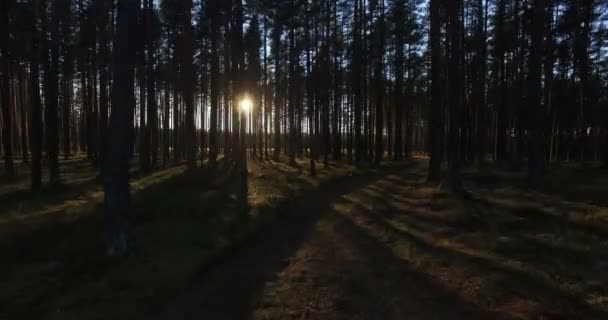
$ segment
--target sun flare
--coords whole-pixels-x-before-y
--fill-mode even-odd
[[[245,113],[250,111],[252,107],[253,104],[250,98],[246,97],[240,101],[239,106],[240,111]]]

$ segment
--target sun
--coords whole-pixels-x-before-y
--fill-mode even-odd
[[[252,108],[253,103],[252,102],[250,98],[246,97],[239,102],[239,108],[241,112],[245,113],[249,112]]]

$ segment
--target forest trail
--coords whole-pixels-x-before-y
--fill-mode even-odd
[[[477,212],[481,209],[490,212],[489,205],[470,200],[453,199],[424,184],[424,168],[415,165],[410,170],[394,169],[345,179],[333,184],[330,189],[310,192],[291,203],[288,212],[277,222],[266,228],[264,234],[228,259],[201,271],[181,293],[151,310],[152,318],[165,319],[600,319],[607,315],[584,301],[586,294],[591,294],[591,289],[585,287],[572,291],[559,287],[564,275],[544,267],[543,253],[536,261],[526,261],[523,257],[529,250],[511,253],[498,247],[504,242],[513,247],[515,241],[500,233]],[[542,272],[552,273],[553,279],[546,280]],[[563,259],[558,253],[556,259]]]

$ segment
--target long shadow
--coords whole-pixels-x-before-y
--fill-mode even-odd
[[[20,189],[0,195],[0,216],[22,210],[24,202],[29,209],[34,210],[44,206],[50,206],[59,204],[71,199],[79,197],[91,191],[99,185],[94,177],[77,183],[60,185],[52,188],[48,187],[39,191],[33,192],[29,190]]]
[[[29,182],[24,182],[28,187],[20,188],[0,194],[0,215],[12,213],[16,212],[21,214],[23,210],[36,210],[48,206],[53,206],[85,195],[101,185],[101,182],[98,177],[98,170],[91,164],[90,160],[85,157],[60,161],[60,170],[63,181],[59,185],[53,186],[44,185],[40,190],[33,191],[29,189]],[[132,181],[141,177],[136,173],[131,176]]]
[[[352,212],[360,215],[366,222],[376,224],[381,228],[388,231],[395,237],[411,244],[415,252],[426,254],[453,263],[459,264],[467,269],[472,270],[473,274],[482,273],[500,276],[495,283],[501,290],[518,290],[515,294],[522,294],[531,295],[535,298],[543,298],[543,303],[549,303],[553,305],[556,301],[560,301],[574,310],[571,316],[576,315],[578,319],[578,313],[582,312],[592,318],[605,319],[608,315],[592,308],[580,297],[550,285],[542,279],[521,270],[506,267],[486,258],[452,250],[432,243],[410,231],[396,227],[385,220],[382,213],[372,212],[366,207],[359,203],[350,202],[355,208]],[[399,209],[388,206],[387,210],[401,211]],[[367,199],[371,201],[383,201],[380,199]]]
[[[280,160],[278,161],[262,161],[254,159],[256,161],[262,166],[266,168],[270,167],[288,176],[295,176],[301,173],[304,169],[298,164],[293,166]]]
[[[56,290],[61,290],[61,296],[97,281],[102,281],[106,274],[112,271],[112,263],[103,257],[101,222],[103,208],[102,204],[95,204],[90,207],[81,208],[83,212],[70,219],[57,219],[40,225],[28,226],[1,240],[0,245],[4,260],[0,267],[0,273],[14,276],[18,279],[35,267],[45,272],[32,275],[40,278],[41,282],[34,293],[23,293],[20,283],[12,281],[8,291],[26,295],[35,304],[29,305],[3,306],[0,302],[0,309],[15,313],[13,318],[42,317],[55,310],[47,310],[47,303],[52,301],[57,294]],[[194,171],[186,171],[151,185],[134,194],[130,219],[134,230],[143,225],[155,225],[173,221],[208,221],[216,219],[213,223],[219,227],[229,223],[218,219],[216,215],[211,214],[203,216],[193,214],[212,207],[226,204],[227,196],[203,198],[199,196],[207,190],[218,187],[211,183],[216,177],[223,176],[230,167],[222,165],[214,170],[206,169],[198,169]],[[157,249],[170,250],[157,243],[163,238],[146,231],[147,242],[154,248],[138,246],[137,242],[139,233],[136,233],[134,255],[141,257],[161,257],[162,254],[151,254],[147,251]],[[49,278],[61,284],[60,288],[47,281]],[[202,237],[200,242],[211,243],[213,240]],[[220,193],[225,191],[222,184]],[[205,203],[213,198],[213,202]]]
[[[102,213],[102,204],[90,204],[77,209],[85,212],[67,219],[52,219],[41,224],[36,224],[29,226],[12,237],[3,241],[0,245],[10,261],[21,263],[34,262],[40,258],[45,259],[52,255],[52,247],[62,243],[61,239],[67,239],[74,243],[82,243],[82,239],[90,239],[87,235],[93,233],[97,236],[102,236],[97,231],[96,223],[101,225],[100,217]],[[133,197],[133,206],[137,207],[144,203],[149,203],[151,199],[156,198],[163,194],[163,190],[177,186],[189,177],[185,172],[149,187]],[[45,203],[47,205],[73,199],[79,195],[89,192],[93,182],[89,182],[79,186],[69,186],[64,192],[47,190],[52,200]],[[131,218],[145,220],[153,217],[140,217],[140,212],[135,212]],[[47,212],[46,215],[60,214],[60,212]]]
[[[562,197],[564,200],[604,206],[608,206],[608,201],[604,195],[606,187],[604,182],[608,172],[605,167],[586,168],[552,165],[548,169],[541,191],[545,193]],[[521,170],[514,171],[494,170],[489,168],[483,171],[471,170],[462,175],[467,180],[490,190],[494,190],[509,186],[520,192],[525,192],[528,188]]]
[[[191,284],[167,306],[157,306],[150,309],[148,315],[153,318],[166,319],[250,319],[257,300],[267,282],[275,279],[278,273],[288,264],[288,260],[307,238],[320,216],[330,210],[333,200],[381,177],[377,172],[341,178],[318,189],[307,192],[296,198],[289,199],[277,208],[267,208],[277,213],[277,218],[268,223],[241,247],[237,248],[225,259],[207,265],[191,280]]]
[[[415,269],[410,263],[396,257],[391,248],[357,224],[346,215],[337,211],[332,211],[331,215],[338,226],[335,231],[341,233],[356,251],[358,259],[345,259],[346,264],[339,267],[346,273],[346,283],[342,283],[342,295],[345,299],[339,307],[341,317],[346,318],[385,319],[405,319],[411,317],[419,319],[503,319],[501,315],[489,311],[464,299],[458,292],[450,291],[435,279],[427,274]]]
[[[499,202],[493,201],[479,197],[477,197],[473,201],[487,208],[498,208],[524,220],[525,221],[533,222],[538,225],[551,225],[559,227],[561,229],[572,229],[582,233],[592,235],[601,239],[608,239],[608,227],[603,224],[596,224],[582,223],[570,220],[565,215],[559,214],[553,214],[541,209],[528,206],[521,206],[521,207],[502,204]],[[518,199],[510,199],[515,201]]]

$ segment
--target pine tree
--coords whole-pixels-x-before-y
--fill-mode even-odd
[[[1,68],[2,73],[0,86],[1,90],[0,94],[1,98],[0,103],[2,114],[2,143],[4,151],[5,175],[9,177],[14,176],[15,172],[13,161],[12,146],[13,122],[10,101],[10,68],[9,41],[9,17],[10,5],[8,0],[4,0],[0,6],[0,29],[5,30],[0,33],[0,49],[2,56]]]
[[[106,254],[110,256],[124,256],[130,249],[129,228],[127,218],[131,199],[129,181],[129,160],[131,147],[130,142],[133,137],[129,122],[132,121],[130,109],[135,108],[134,83],[135,51],[130,40],[136,37],[138,9],[137,0],[118,0],[116,40],[114,52],[112,92],[112,110],[110,120],[110,143],[108,147],[105,165],[104,184],[105,195],[104,210],[104,231],[106,250]]]

